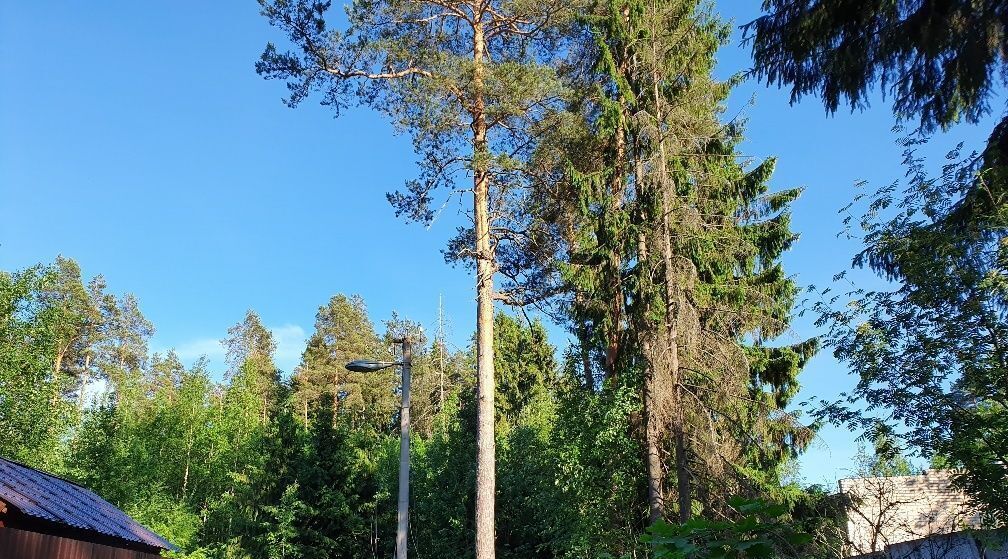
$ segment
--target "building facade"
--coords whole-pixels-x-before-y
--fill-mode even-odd
[[[846,515],[846,527],[845,556],[855,558],[877,557],[887,559],[1008,559],[1003,541],[984,531],[979,513],[970,504],[967,495],[952,484],[953,470],[929,470],[918,476],[869,477],[839,480],[839,489],[845,503]]]

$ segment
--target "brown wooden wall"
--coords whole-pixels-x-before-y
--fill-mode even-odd
[[[0,528],[0,558],[5,559],[156,559],[158,555],[44,534],[8,528]]]

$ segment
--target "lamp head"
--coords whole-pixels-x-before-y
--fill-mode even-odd
[[[379,362],[367,360],[356,360],[348,363],[344,366],[347,370],[355,372],[373,372],[401,364],[397,362]]]

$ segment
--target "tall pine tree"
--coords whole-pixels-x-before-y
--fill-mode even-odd
[[[285,33],[297,51],[282,52],[269,43],[256,68],[262,76],[286,80],[291,94],[287,102],[293,106],[315,90],[322,91],[324,103],[340,109],[354,96],[387,115],[397,128],[411,133],[421,166],[420,179],[408,182],[406,191],[388,195],[398,215],[429,223],[436,216],[432,204],[439,188],[461,196],[471,195],[471,226],[463,226],[447,252],[450,259],[463,261],[475,267],[478,390],[477,517],[476,551],[478,559],[494,558],[494,507],[495,481],[493,317],[495,300],[519,301],[516,295],[495,291],[495,276],[501,271],[499,253],[530,242],[521,225],[527,216],[522,188],[527,180],[522,170],[535,137],[548,126],[563,90],[550,63],[559,24],[570,17],[573,4],[567,0],[390,0],[355,2],[347,9],[347,30],[332,29],[326,20],[329,0],[260,0],[263,14]]]

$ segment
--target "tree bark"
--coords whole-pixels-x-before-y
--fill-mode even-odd
[[[611,378],[616,376],[616,363],[621,348],[622,334],[623,308],[625,303],[623,295],[621,254],[614,239],[608,239],[609,243],[608,251],[609,269],[611,288],[610,314],[612,322],[608,334],[608,344],[606,356],[606,375]],[[623,164],[626,157],[626,141],[625,137],[626,125],[625,109],[621,104],[617,127],[614,135],[613,156],[613,166],[610,187],[609,206],[611,211],[615,211],[621,208],[623,204],[625,181],[623,170]]]
[[[653,329],[643,324],[638,324],[638,334],[641,338],[640,345],[648,367],[645,373],[644,395],[643,399],[645,430],[647,482],[648,488],[649,523],[653,524],[665,517],[665,507],[663,485],[663,474],[660,453],[661,428],[655,415],[655,396],[656,390],[654,374],[655,357],[649,336]],[[638,233],[637,244],[638,252],[637,257],[639,265],[649,271],[650,253],[646,234],[642,230]],[[642,165],[638,158],[635,164],[634,175],[638,199],[644,198],[643,191],[645,181]]]
[[[490,237],[489,196],[490,178],[487,159],[488,151],[484,92],[486,40],[481,15],[477,12],[473,27],[474,54],[473,103],[472,117],[474,172],[474,198],[477,310],[477,380],[478,384],[477,431],[476,510],[476,559],[495,559],[495,386],[493,352],[493,323],[494,305],[493,280],[495,260],[494,250]]]
[[[180,499],[184,499],[187,491],[190,469],[191,454],[194,444],[194,429],[193,425],[190,425],[189,429],[185,462],[184,476],[182,481]],[[190,419],[191,422],[194,421],[195,413],[195,406],[193,409],[193,415]]]
[[[659,452],[660,442],[659,426],[654,415],[654,402],[655,384],[653,371],[650,365],[646,375],[644,394],[644,410],[645,432],[647,459],[646,463],[648,492],[649,516],[649,523],[653,524],[662,519],[665,511],[664,502],[664,494],[662,488],[663,474]],[[645,344],[647,352],[650,344]]]
[[[669,178],[666,139],[663,132],[662,93],[659,86],[661,79],[657,66],[652,66],[652,80],[656,137],[659,154],[659,166],[658,173],[661,207],[662,253],[664,267],[666,339],[668,358],[666,363],[672,380],[672,419],[674,423],[672,430],[675,448],[678,512],[679,520],[684,523],[690,519],[692,511],[691,483],[686,444],[685,417],[682,399],[681,377],[678,349],[678,337],[679,303],[676,290],[677,282],[681,280],[674,271],[670,219],[672,182]],[[657,44],[652,43],[654,60],[658,60]]]
[[[588,336],[588,330],[586,322],[581,320],[577,327],[577,335],[580,347],[581,364],[585,384],[585,388],[589,391],[594,391],[595,387],[595,380],[591,362],[590,348]],[[583,292],[578,288],[575,297],[575,307],[585,308]]]
[[[662,197],[663,261],[666,305],[665,310],[666,327],[665,331],[668,356],[667,364],[672,379],[673,417],[674,423],[672,433],[675,443],[675,451],[678,510],[680,522],[686,522],[691,517],[692,501],[688,455],[686,448],[685,417],[682,400],[678,346],[678,304],[674,286],[677,279],[672,265],[671,229],[669,223],[669,215],[670,207],[667,181],[663,179]],[[665,171],[665,152],[663,144],[660,148],[663,176]]]
[[[65,354],[68,349],[69,345],[68,343],[67,348],[59,348],[54,362],[54,379],[58,378],[62,368],[62,363]]]

